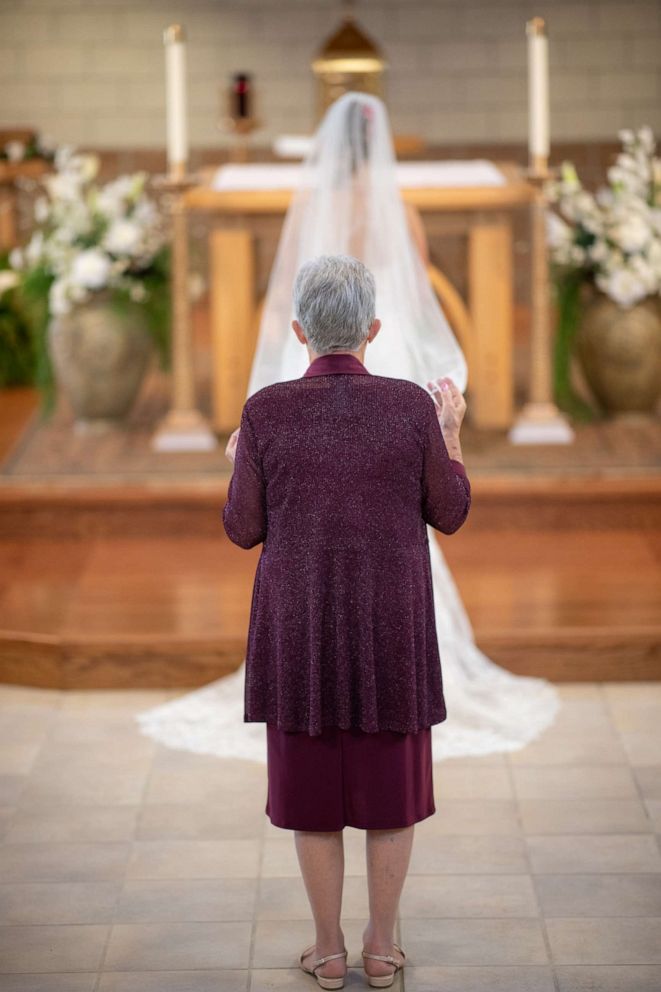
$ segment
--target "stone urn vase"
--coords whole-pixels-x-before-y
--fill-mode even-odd
[[[587,384],[606,413],[613,415],[636,413],[654,414],[661,392],[661,302],[658,297],[646,299],[628,308],[623,308],[604,294],[594,293],[588,297],[576,334],[575,347]]]
[[[153,343],[144,308],[138,303],[128,303],[120,313],[111,304],[109,291],[101,290],[88,302],[74,307],[68,314],[52,316],[47,330],[48,345],[57,383],[66,393],[74,413],[76,433],[100,433],[122,425],[134,403],[153,350]]]

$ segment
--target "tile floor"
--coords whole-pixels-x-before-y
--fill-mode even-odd
[[[132,713],[177,693],[141,692],[59,692],[0,685],[0,989],[4,992],[286,992],[318,988],[313,979],[296,970],[296,953],[313,940],[310,912],[298,870],[292,833],[275,828],[264,814],[266,767],[248,761],[216,759],[167,749],[138,734]],[[409,960],[395,991],[420,992],[659,992],[661,981],[661,682],[561,685],[564,706],[555,725],[523,751],[480,759],[453,760],[434,765],[437,814],[417,825],[411,863],[400,906],[398,937]],[[343,922],[350,954],[347,989],[367,987],[359,968],[360,936],[367,912],[364,866],[364,832],[347,827]]]

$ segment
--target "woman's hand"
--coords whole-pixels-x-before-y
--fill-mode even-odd
[[[228,459],[234,464],[236,450],[240,428],[237,428],[229,437],[225,452]]]
[[[429,389],[433,391],[433,398],[437,406],[437,414],[443,434],[458,434],[466,409],[466,403],[462,393],[450,377],[444,377],[434,380],[429,380],[427,384]]]

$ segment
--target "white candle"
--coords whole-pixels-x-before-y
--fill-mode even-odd
[[[529,150],[530,158],[532,162],[548,158],[549,152],[549,88],[548,65],[548,42],[543,18],[536,17],[527,22],[528,48],[528,104]]]
[[[186,56],[185,35],[183,26],[173,23],[164,32],[166,75],[167,155],[170,176],[183,176],[186,171],[188,152],[186,101]]]

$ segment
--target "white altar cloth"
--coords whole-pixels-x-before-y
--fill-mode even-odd
[[[501,186],[506,184],[506,177],[491,161],[478,159],[474,160],[418,161],[397,162],[396,167],[398,184],[402,189],[424,188]],[[224,165],[218,168],[211,182],[211,188],[220,191],[234,191],[295,189],[300,185],[302,166],[296,163],[247,163]]]

